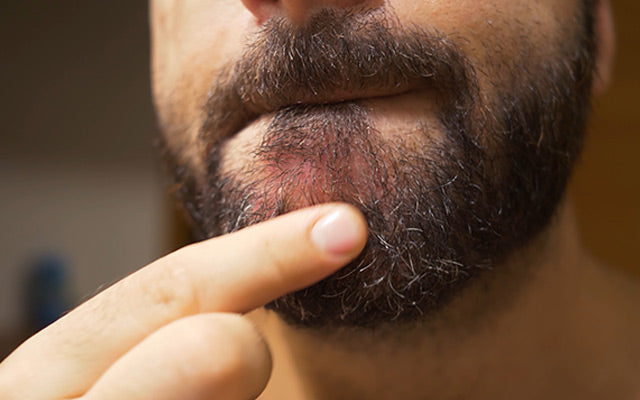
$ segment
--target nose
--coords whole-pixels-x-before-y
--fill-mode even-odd
[[[302,24],[315,10],[323,8],[350,8],[361,7],[368,3],[377,3],[377,1],[365,0],[241,0],[244,5],[256,18],[259,24],[261,24],[273,16],[284,16],[297,25]]]

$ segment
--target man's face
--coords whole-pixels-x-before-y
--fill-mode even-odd
[[[590,88],[593,59],[590,7],[580,0],[548,0],[532,1],[492,0],[352,2],[329,1],[331,8],[298,4],[295,14],[278,2],[272,3],[273,17],[257,19],[240,1],[187,1],[154,0],[152,4],[154,93],[168,156],[174,168],[187,209],[204,236],[223,234],[300,207],[330,201],[348,201],[361,209],[369,221],[370,239],[362,255],[339,273],[306,290],[283,297],[270,305],[290,322],[312,325],[374,326],[386,322],[415,320],[438,309],[481,273],[492,268],[543,232],[555,211],[581,143]]]

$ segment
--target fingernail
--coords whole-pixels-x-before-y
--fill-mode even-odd
[[[343,255],[352,251],[358,242],[362,234],[361,229],[360,222],[353,213],[344,208],[339,208],[318,220],[312,229],[311,234],[312,241],[316,244],[317,247],[327,253],[335,255]]]

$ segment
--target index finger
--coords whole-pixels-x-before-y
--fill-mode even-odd
[[[2,366],[11,370],[9,364],[14,363],[18,367],[20,358],[38,359],[57,367],[43,376],[36,371],[28,371],[29,379],[37,378],[38,384],[47,386],[74,385],[74,387],[59,387],[53,392],[64,393],[81,392],[92,384],[113,362],[155,330],[182,317],[203,312],[245,312],[262,305],[286,293],[306,287],[330,274],[356,256],[362,249],[366,241],[366,221],[356,209],[348,205],[332,204],[297,211],[248,228],[235,233],[188,246],[156,261],[112,286],[88,301],[28,341],[5,361]],[[72,381],[70,376],[82,378],[82,382]]]

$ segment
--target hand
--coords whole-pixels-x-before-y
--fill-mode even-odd
[[[291,213],[228,235],[187,246],[152,263],[106,289],[24,343],[0,364],[0,399],[120,399],[249,399],[257,397],[266,385],[271,371],[271,360],[268,348],[255,328],[241,315],[286,293],[308,286],[333,272],[356,256],[363,249],[366,239],[366,222],[352,206],[329,204]]]

